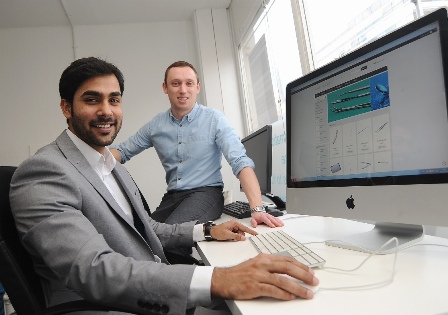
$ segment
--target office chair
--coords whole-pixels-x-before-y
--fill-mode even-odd
[[[64,314],[76,311],[116,311],[134,314],[142,314],[151,315],[160,314],[160,312],[153,312],[149,310],[131,310],[121,307],[109,306],[83,300],[68,302],[50,307],[46,307],[45,300],[39,277],[35,272],[31,257],[21,243],[10,208],[9,197],[10,182],[16,167],[6,166],[0,166],[0,277],[0,282],[3,284],[17,315],[53,315]]]

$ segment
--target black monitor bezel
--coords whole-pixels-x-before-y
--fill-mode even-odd
[[[442,61],[443,69],[446,99],[448,103],[448,64],[447,60],[448,46],[448,25],[447,10],[443,8],[435,11],[396,30],[330,63],[307,74],[287,84],[286,89],[286,109],[287,159],[286,174],[288,188],[329,187],[367,186],[384,185],[436,184],[441,183],[448,183],[448,174],[428,174],[397,176],[377,177],[344,179],[330,180],[321,180],[302,182],[293,181],[291,175],[291,90],[305,82],[310,81],[351,61],[359,58],[379,48],[384,46],[421,28],[437,21],[440,27],[441,48],[443,57]]]
[[[249,141],[254,138],[267,131],[268,137],[268,142],[267,146],[268,150],[266,150],[267,158],[267,167],[266,186],[265,191],[260,183],[261,194],[270,194],[271,192],[272,165],[272,125],[266,125],[242,139],[241,142],[244,145],[245,142]],[[257,175],[259,167],[257,171],[257,165],[255,165],[255,169],[254,171]],[[247,150],[245,146],[247,156],[250,158],[251,157],[247,154]],[[258,181],[261,179],[257,176]]]

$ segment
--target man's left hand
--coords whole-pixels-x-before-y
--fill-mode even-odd
[[[235,220],[231,220],[212,227],[210,231],[210,235],[217,240],[228,240],[243,241],[246,239],[245,234],[246,233],[253,235],[257,235],[258,233],[244,225]]]
[[[253,214],[252,212],[251,224],[253,228],[257,227],[257,225],[263,223],[267,225],[272,228],[284,226],[284,224],[282,220],[267,213],[261,212],[254,212]]]

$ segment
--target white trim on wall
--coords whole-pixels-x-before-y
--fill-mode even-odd
[[[244,137],[245,131],[241,104],[239,96],[240,94],[240,89],[238,85],[238,79],[233,47],[227,10],[223,9],[208,9],[204,10],[196,10],[194,19],[196,29],[198,48],[198,53],[202,70],[202,80],[206,89],[204,95],[205,105],[219,110],[223,112],[236,130],[240,137]],[[234,190],[234,196],[238,196],[239,190],[239,181],[233,174],[230,167],[227,162],[223,159],[222,167],[222,174],[226,190]]]

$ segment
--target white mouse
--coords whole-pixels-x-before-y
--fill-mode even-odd
[[[284,276],[296,282],[300,285],[310,290],[314,293],[316,293],[319,289],[319,284],[315,286],[311,285],[309,285],[300,280],[294,278],[288,275],[284,274],[281,275]]]
[[[303,282],[288,275],[284,274],[281,274],[286,277],[298,283],[302,286],[310,290],[314,293],[316,293],[319,289],[319,285],[315,286],[309,285]],[[277,255],[284,256],[293,257],[289,252],[285,251],[286,252],[279,252],[275,254]]]

